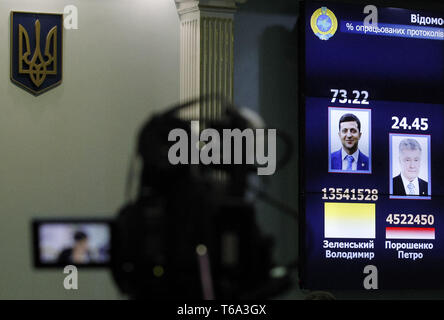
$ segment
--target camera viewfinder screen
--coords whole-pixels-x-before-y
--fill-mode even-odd
[[[42,267],[49,266],[83,265],[86,266],[92,265],[99,266],[108,264],[110,260],[110,242],[111,238],[110,225],[106,223],[91,222],[79,223],[53,222],[43,222],[35,225],[37,248],[37,259],[36,264]]]

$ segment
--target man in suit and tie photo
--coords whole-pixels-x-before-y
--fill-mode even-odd
[[[401,172],[399,175],[393,178],[393,195],[406,196],[428,196],[428,182],[425,181],[418,177],[420,171],[422,150],[420,145],[417,140],[410,138],[400,140],[399,147],[399,160]]]
[[[361,123],[358,117],[350,113],[346,113],[339,119],[339,130],[338,134],[342,144],[342,148],[332,153],[330,159],[331,163],[330,164],[332,170],[340,170],[346,172],[350,172],[369,171],[369,159],[359,148],[359,141],[362,135],[361,128]]]

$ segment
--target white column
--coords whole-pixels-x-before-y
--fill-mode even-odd
[[[234,40],[233,23],[237,0],[175,0],[180,20],[180,100],[184,101],[204,95],[214,95],[210,100],[182,115],[186,118],[199,119],[203,125],[206,120],[219,118],[222,111],[220,100],[216,99],[216,94],[220,94],[231,102],[233,98],[233,69],[234,63],[233,50]]]

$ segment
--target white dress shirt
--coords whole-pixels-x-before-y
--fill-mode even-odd
[[[348,155],[342,147],[341,150],[342,168],[342,170],[347,170],[348,165],[348,161],[346,158]],[[354,160],[352,163],[352,170],[357,170],[358,158],[359,153],[359,149],[358,148],[356,152],[351,155],[354,159]]]
[[[408,187],[408,183],[409,185],[410,181],[402,175],[402,173],[401,172],[401,176],[406,194],[406,195],[410,195],[410,190]],[[419,195],[419,181],[417,177],[416,177],[412,182],[414,186],[414,193],[411,195]]]

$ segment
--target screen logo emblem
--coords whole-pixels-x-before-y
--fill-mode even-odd
[[[328,40],[334,35],[337,30],[338,26],[338,22],[336,17],[333,12],[326,7],[321,7],[314,12],[311,18],[311,27],[313,31],[318,38],[322,40]]]

